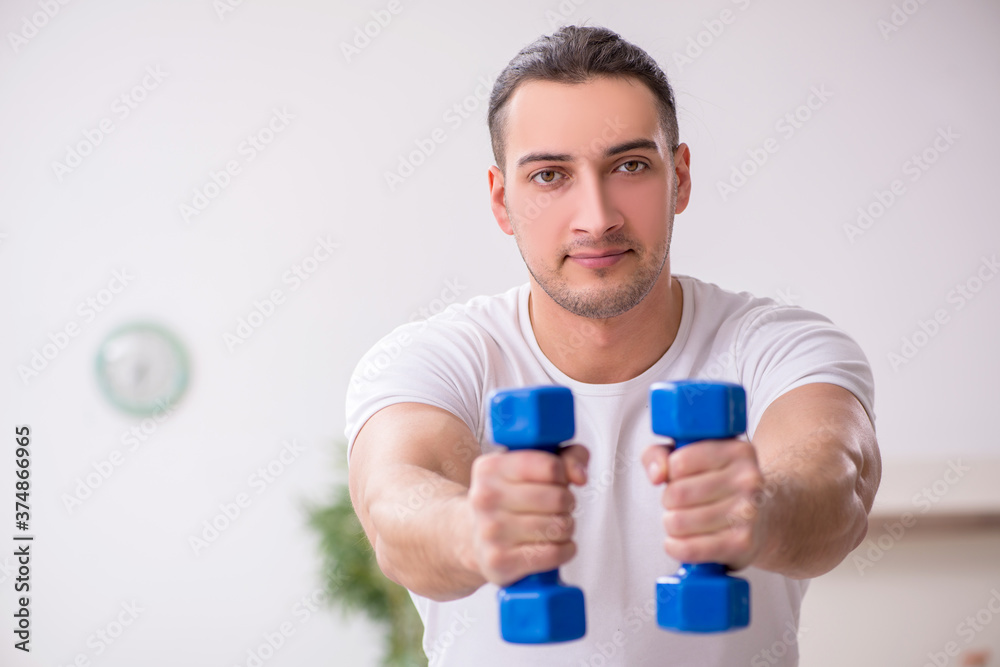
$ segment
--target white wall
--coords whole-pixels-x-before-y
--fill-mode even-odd
[[[458,282],[459,299],[503,290],[526,277],[515,247],[495,226],[487,204],[486,169],[492,162],[484,119],[487,81],[525,44],[562,21],[606,25],[648,50],[668,70],[678,97],[682,140],[691,145],[694,191],[690,208],[676,220],[673,270],[822,311],[859,339],[876,373],[876,407],[889,504],[905,508],[920,486],[901,463],[942,468],[949,458],[1000,459],[991,418],[997,393],[1000,281],[988,281],[962,309],[950,294],[1000,249],[995,203],[1000,9],[991,1],[899,3],[916,12],[884,36],[878,22],[892,20],[894,2],[801,3],[716,0],[711,3],[515,2],[483,4],[400,1],[401,12],[350,61],[340,49],[387,3],[245,2],[221,15],[213,1],[55,3],[7,0],[0,11],[0,308],[4,313],[0,404],[9,453],[15,423],[33,427],[34,647],[30,658],[2,646],[3,665],[65,665],[82,653],[101,665],[246,664],[246,651],[289,619],[295,602],[318,586],[316,538],[303,524],[302,502],[323,499],[338,479],[333,444],[342,437],[344,387],[355,362],[373,342]],[[184,340],[193,356],[193,386],[173,414],[138,451],[124,451],[120,436],[139,422],[111,408],[97,392],[92,363],[100,340],[117,325],[144,317],[164,322]],[[808,665],[836,644],[873,599],[923,599],[976,609],[996,552],[944,536],[926,542],[942,559],[959,552],[985,574],[965,589],[924,586],[924,571],[879,564],[880,589],[852,576],[850,563],[809,592],[805,619],[817,618],[804,642]],[[372,628],[325,613],[301,625],[268,665],[374,664],[379,647]],[[248,485],[248,476],[279,453],[288,438],[305,449],[216,542],[196,556],[187,539]],[[879,660],[858,656],[854,664],[917,664],[953,634],[954,616],[913,615],[901,633],[869,636]],[[274,288],[288,298],[247,342],[230,351],[223,339]],[[117,449],[125,460],[82,506],[69,513],[60,498]],[[99,657],[86,640],[134,599],[144,609],[136,623]],[[23,382],[16,369],[72,321],[82,329],[38,376]],[[340,244],[336,254],[296,291],[281,277],[312,251],[320,235]],[[241,170],[203,212],[186,221],[178,209],[233,159]],[[400,186],[390,190],[384,176],[439,127],[446,139]],[[853,243],[844,229],[897,178],[906,191]],[[779,148],[736,192],[722,198],[718,184],[771,137]],[[114,128],[77,167],[60,178],[52,166],[107,118]],[[123,268],[136,276],[92,322],[76,310]],[[940,309],[947,320],[912,359],[894,369],[889,357]],[[958,137],[915,182],[905,164],[949,127]],[[266,126],[277,108],[294,117],[251,162],[240,143]],[[832,94],[792,136],[775,124],[806,101],[815,86]],[[125,118],[114,101],[142,83],[150,67],[164,77]],[[979,474],[962,482],[981,506],[1000,506],[993,480]],[[5,637],[13,608],[11,574],[0,570]],[[0,456],[0,479],[11,480],[12,454]],[[919,555],[926,543],[910,535],[900,542]],[[467,120],[448,110],[464,103],[473,110]],[[47,3],[59,9],[50,19],[39,13]]]

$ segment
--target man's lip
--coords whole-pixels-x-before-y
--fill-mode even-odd
[[[623,250],[607,251],[596,253],[577,253],[568,255],[571,257],[579,259],[590,259],[613,256],[623,254],[629,250],[624,248]]]
[[[587,269],[605,269],[617,265],[629,251],[629,249],[618,251],[604,251],[601,253],[586,253],[566,256],[566,257],[577,265]]]

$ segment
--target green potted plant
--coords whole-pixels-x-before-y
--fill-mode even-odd
[[[421,645],[423,626],[407,590],[387,578],[378,567],[374,552],[355,513],[346,485],[339,485],[327,504],[309,509],[309,523],[319,533],[324,565],[324,581],[328,603],[349,615],[363,613],[371,620],[385,627],[385,648],[381,663],[383,667],[425,667],[428,663]]]

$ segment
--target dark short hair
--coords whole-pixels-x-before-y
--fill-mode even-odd
[[[657,99],[661,126],[673,152],[678,144],[678,129],[673,92],[664,72],[644,50],[621,38],[617,33],[602,27],[564,26],[551,35],[541,37],[521,50],[498,76],[492,88],[487,118],[494,158],[501,170],[505,170],[505,139],[506,105],[518,85],[527,81],[540,80],[572,84],[579,84],[600,76],[637,79],[646,85]]]

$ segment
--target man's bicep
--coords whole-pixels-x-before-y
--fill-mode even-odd
[[[357,435],[350,456],[350,467],[375,465],[379,467],[404,464],[420,467],[442,475],[451,480],[468,486],[472,461],[480,452],[479,442],[464,421],[445,409],[422,403],[405,402],[391,405],[380,410],[368,419]]]
[[[464,421],[446,410],[423,403],[398,403],[383,408],[370,417],[358,433],[350,453],[349,485],[352,499],[363,524],[367,524],[369,503],[379,494],[391,489],[394,484],[411,485],[425,471],[466,487],[470,484],[472,462],[481,452],[479,442]]]

